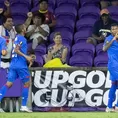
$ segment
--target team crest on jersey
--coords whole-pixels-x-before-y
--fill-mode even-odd
[[[22,45],[22,42],[20,42],[20,45]]]

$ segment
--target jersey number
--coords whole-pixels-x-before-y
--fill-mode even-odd
[[[17,45],[13,44],[12,56],[13,57],[17,57],[17,53],[16,55],[14,48],[15,50],[16,46]]]

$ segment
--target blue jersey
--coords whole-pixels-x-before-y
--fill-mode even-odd
[[[2,50],[6,50],[7,48],[6,43],[6,39],[5,39],[2,37],[0,37],[0,58],[1,60],[1,56]]]
[[[27,42],[25,37],[21,35],[17,35],[14,42],[13,47],[12,54],[12,58],[10,66],[10,68],[18,68],[16,69],[23,68],[27,68],[27,62],[26,58],[22,56],[17,54],[16,52],[15,54],[14,48],[15,50],[16,46],[19,46],[20,47],[20,51],[24,54],[27,55]]]
[[[118,40],[115,40],[111,45],[109,49],[107,50],[108,56],[108,69],[111,70],[116,68],[117,70],[118,68]],[[111,35],[107,37],[104,43],[104,45],[108,42],[109,42],[115,37]]]

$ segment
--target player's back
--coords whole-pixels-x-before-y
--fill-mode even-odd
[[[22,56],[16,53],[15,54],[14,48],[15,50],[16,46],[18,46],[20,51],[24,54],[27,55],[27,42],[25,37],[21,35],[17,35],[16,37],[13,45],[12,58],[10,66],[10,68],[27,68],[27,60]]]

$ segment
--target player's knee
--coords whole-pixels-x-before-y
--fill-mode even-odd
[[[26,82],[24,85],[24,87],[28,87],[26,88],[30,87],[30,82]]]
[[[8,82],[7,81],[6,86],[10,88],[11,86],[12,88],[13,83],[12,82]]]

